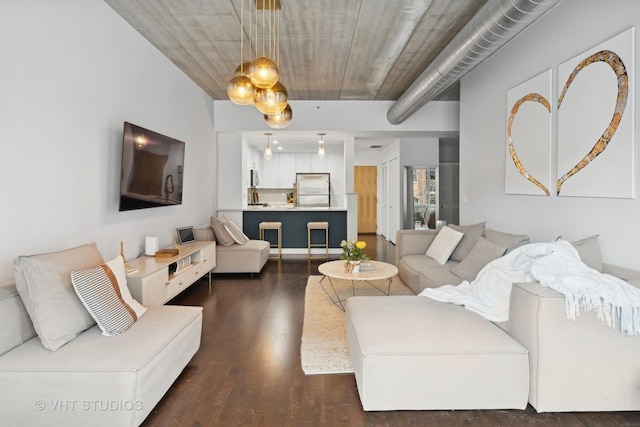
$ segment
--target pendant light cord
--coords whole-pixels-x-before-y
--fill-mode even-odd
[[[243,61],[244,35],[244,0],[241,0],[241,27],[240,25],[241,39],[240,60],[240,71],[241,75],[244,75]]]

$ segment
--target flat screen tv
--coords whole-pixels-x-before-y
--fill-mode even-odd
[[[178,205],[182,204],[185,143],[130,123],[125,122],[123,135],[122,158],[119,211],[124,211],[164,206]]]

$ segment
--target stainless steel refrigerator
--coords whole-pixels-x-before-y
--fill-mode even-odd
[[[330,207],[330,173],[296,173],[297,206],[302,208],[307,207]]]

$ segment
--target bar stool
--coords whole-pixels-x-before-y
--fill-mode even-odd
[[[278,260],[281,258],[282,240],[282,222],[259,222],[259,228],[260,240],[265,240],[265,230],[277,230],[277,242],[275,243],[270,242],[270,248],[277,248],[278,252],[277,256],[269,256],[269,259]]]
[[[328,237],[329,223],[325,221],[325,222],[307,222],[308,240],[308,259],[319,258],[328,259],[328,247],[329,249]],[[325,239],[323,243],[312,243],[311,236],[312,238],[312,230],[325,230]],[[311,256],[311,247],[325,247],[325,255],[315,256]]]

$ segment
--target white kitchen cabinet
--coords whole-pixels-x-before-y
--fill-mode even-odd
[[[322,159],[319,158],[316,153],[276,153],[271,160],[262,162],[261,185],[262,188],[292,188],[293,184],[296,180],[296,173],[331,173],[335,174],[343,168],[342,156],[328,154]],[[336,175],[344,175],[340,173]]]
[[[263,162],[262,184],[261,185],[262,188],[292,188],[295,181],[296,167],[296,155],[292,153],[281,153],[277,154],[274,154],[272,160]]]
[[[328,172],[328,158],[330,157],[329,153],[322,159],[315,153],[296,153],[296,173],[324,173]]]
[[[256,150],[250,147],[248,150],[247,163],[247,170],[255,170],[260,171],[261,169],[260,164],[261,166],[261,153],[260,153]]]
[[[311,153],[295,153],[295,157],[296,173],[307,173],[312,172],[311,157]]]
[[[296,180],[296,155],[293,153],[279,153],[280,158],[279,173],[279,183],[278,188],[292,188]]]
[[[271,160],[263,162],[261,185],[262,188],[278,188],[279,175],[280,165],[280,154],[274,154]]]
[[[329,154],[327,153],[322,159],[316,154],[311,155],[311,172],[318,173],[324,173],[328,172],[328,162]]]

